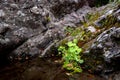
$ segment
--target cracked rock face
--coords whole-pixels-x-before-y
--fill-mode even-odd
[[[11,61],[24,61],[28,59],[32,59],[32,58],[42,54],[42,55],[49,51],[49,48],[53,45],[55,40],[59,40],[65,37],[64,29],[66,28],[63,28],[68,26],[73,27],[77,27],[78,24],[82,24],[85,20],[85,18],[86,14],[92,11],[90,7],[88,7],[88,4],[91,4],[95,2],[95,0],[51,0],[1,0],[0,3],[0,53],[1,57],[3,54],[4,56],[1,61],[5,58],[9,59]],[[91,1],[92,3],[89,2]]]
[[[81,10],[77,10],[79,9],[85,5],[86,5],[86,2],[84,0],[80,1],[82,0],[1,0],[0,3],[0,56],[2,56],[0,61],[4,61],[2,60],[7,59],[10,61],[24,61],[40,55],[42,54],[42,56],[46,54],[49,50],[49,48],[53,46],[55,40],[59,40],[65,37],[64,30],[64,26],[75,26],[83,20],[82,18],[90,11],[90,7],[85,7]],[[63,19],[58,19],[62,16]],[[59,14],[59,16],[57,17],[55,16]],[[84,12],[81,11],[85,10],[84,11]]]
[[[104,60],[108,67],[114,68],[115,69],[119,69],[120,64],[119,66],[120,56],[120,28],[113,27],[111,28],[110,29],[105,31],[101,34],[100,34],[94,43],[91,47],[90,49],[90,53],[93,53],[97,55],[98,54],[99,55],[103,55]]]
[[[65,27],[69,26],[72,27],[77,27],[77,25],[82,25],[83,21],[84,23],[86,19],[85,18],[86,14],[92,11],[92,9],[87,5],[94,4],[95,0],[50,0],[1,0],[0,3],[0,55],[5,57],[1,58],[0,62],[1,61],[7,58],[10,61],[24,61],[40,55],[42,54],[42,56],[46,54],[46,52],[49,53],[48,50],[49,52],[50,47],[52,47],[55,41],[56,40],[60,40],[66,36],[64,32]],[[119,21],[119,17],[118,15],[118,19]]]

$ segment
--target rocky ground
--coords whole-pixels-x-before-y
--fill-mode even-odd
[[[3,0],[0,4],[1,4],[0,7],[1,8],[0,13],[1,21],[0,25],[0,29],[1,41],[0,39],[1,46],[0,51],[1,55],[6,57],[7,56],[12,60],[23,60],[42,54],[47,47],[56,40],[61,40],[64,36],[65,38],[64,29],[63,27],[68,26],[75,26],[75,24],[80,23],[82,18],[81,13],[83,16],[89,11],[85,9],[82,9],[87,11],[83,12],[82,11],[81,9],[78,15],[74,12],[75,10],[81,8],[85,4],[81,4],[85,1],[63,1],[57,1],[53,0],[49,1],[50,0],[38,1],[31,0],[31,1],[22,0],[18,1],[10,0],[5,1]],[[69,5],[73,6],[74,7],[69,7]],[[67,15],[68,13],[72,13],[68,15]],[[66,8],[64,7],[65,5],[66,7]],[[62,6],[63,8],[60,7]],[[56,16],[59,15],[61,16]]]
[[[120,46],[119,42],[120,36],[119,37],[120,27],[120,8],[119,3],[115,3],[107,4],[109,2],[107,1],[99,5],[99,9],[95,7],[100,0],[44,0],[0,0],[0,68],[1,66],[0,75],[0,79],[3,80],[59,80],[66,80],[71,79],[77,80],[86,78],[86,80],[104,80],[104,78],[112,80],[119,80],[119,61],[120,55],[119,46]],[[86,62],[90,64],[86,64],[89,66],[91,64],[95,67],[90,69],[105,77],[103,78],[97,76],[86,73],[81,74],[82,77],[76,75],[73,77],[68,77],[63,69],[61,69],[61,64],[57,62],[60,58],[55,56],[58,54],[57,48],[58,44],[66,39],[69,40],[75,38],[81,38],[79,32],[74,36],[71,35],[71,32],[66,32],[66,29],[69,27],[75,30],[81,29],[85,32],[87,37],[80,46],[84,49],[84,53],[83,58],[85,58]],[[96,60],[102,62],[99,64],[94,64],[93,60]],[[91,56],[96,57],[91,60],[91,57],[87,56]],[[90,34],[87,35],[88,31]],[[110,75],[105,75],[110,73]]]

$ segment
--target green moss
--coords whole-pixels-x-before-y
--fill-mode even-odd
[[[101,13],[99,12],[98,12],[91,14],[91,17],[89,19],[89,21],[94,21],[98,19],[101,15]]]
[[[108,29],[114,26],[119,27],[120,25],[120,23],[118,22],[116,17],[112,15],[108,15],[103,24],[101,25],[106,29]]]
[[[90,13],[86,15],[86,18],[88,21],[82,25],[87,28],[87,27],[91,26],[95,26],[96,28],[96,25],[94,25],[94,22],[99,19],[99,17],[103,14],[102,10],[101,12],[97,13],[99,12]]]
[[[50,16],[46,16],[45,18],[47,22],[50,22],[51,20]]]
[[[70,27],[65,27],[65,30],[66,34],[71,34],[74,30],[76,28]]]

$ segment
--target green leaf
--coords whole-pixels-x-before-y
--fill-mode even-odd
[[[79,62],[80,64],[84,63],[84,60],[79,60]]]
[[[82,69],[80,68],[74,68],[74,73],[78,72],[82,72]]]
[[[82,49],[80,48],[78,49],[77,50],[78,53],[82,52]]]
[[[75,44],[71,41],[66,44],[70,47],[77,45]]]
[[[79,40],[75,39],[72,41],[77,44],[79,42],[77,41]]]
[[[69,53],[75,53],[76,50],[72,47],[71,46],[68,50]]]
[[[61,46],[58,48],[58,51],[61,51],[65,49],[65,47]]]

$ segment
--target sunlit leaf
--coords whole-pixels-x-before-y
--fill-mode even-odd
[[[83,63],[85,61],[83,60],[79,60],[79,63]]]
[[[77,44],[78,40],[76,39],[74,39],[73,42]]]
[[[82,64],[84,61],[80,58],[81,56],[80,57],[80,52],[83,50],[77,46],[77,41],[78,43],[77,39],[74,39],[74,40],[67,43],[67,46],[60,46],[58,49],[58,51],[62,52],[62,58],[64,62],[63,67],[64,68],[68,70],[72,71],[76,73],[77,72],[82,72],[82,70],[79,64]]]

